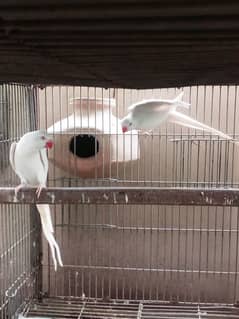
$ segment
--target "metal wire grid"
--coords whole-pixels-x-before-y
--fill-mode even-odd
[[[238,167],[234,164],[238,154],[238,148],[232,143],[204,132],[168,124],[154,131],[150,137],[144,134],[139,134],[139,145],[140,157],[139,161],[119,162],[119,147],[116,147],[116,158],[100,176],[96,169],[93,177],[81,179],[76,177],[77,167],[74,174],[69,174],[66,169],[59,173],[55,166],[50,170],[49,179],[49,185],[56,186],[116,185],[140,186],[219,187],[231,186],[238,187],[239,175]],[[69,105],[70,98],[83,97],[94,99],[102,99],[116,97],[116,108],[110,104],[106,110],[102,105],[102,129],[104,129],[104,112],[109,112],[109,123],[113,115],[121,119],[127,112],[127,107],[134,102],[153,97],[173,98],[177,93],[177,89],[145,90],[131,90],[111,89],[105,90],[98,88],[60,87],[48,87],[39,92],[40,113],[38,126],[46,128],[58,121],[73,115],[75,124],[81,125],[76,115],[77,110],[76,106]],[[191,105],[188,114],[202,122],[227,133],[237,139],[236,123],[239,119],[238,105],[238,86],[211,86],[182,88],[185,92],[184,101],[190,101]],[[103,139],[102,143],[106,144],[113,139],[115,134],[111,132],[107,134],[97,132],[95,127],[89,127],[89,120],[87,130]],[[89,106],[85,114],[82,106],[80,106],[80,112],[83,117],[89,118],[90,113],[96,114],[96,106]],[[120,134],[116,134],[116,144],[120,143]],[[113,158],[112,149],[108,157]],[[130,151],[132,157],[132,146],[129,145]],[[125,138],[122,143],[127,143]],[[94,160],[98,162],[98,156]],[[53,155],[59,157],[58,153]],[[74,132],[77,134],[77,127]]]
[[[43,291],[52,296],[80,296],[84,294],[92,298],[155,299],[178,301],[223,302],[234,303],[238,295],[238,227],[237,208],[177,207],[144,205],[140,206],[126,205],[122,206],[114,205],[97,206],[93,205],[64,205],[54,207],[54,212],[56,235],[63,253],[64,268],[56,273],[52,270],[50,256],[44,255]],[[164,186],[225,187],[238,185],[238,171],[236,161],[238,151],[234,144],[204,133],[169,125],[154,131],[151,136],[140,134],[140,159],[135,162],[111,163],[108,175],[98,176],[96,171],[94,178],[84,179],[68,176],[67,171],[59,171],[55,166],[51,167],[49,177],[49,186],[71,186],[102,185],[112,186],[119,185]],[[71,113],[76,114],[76,109],[68,104],[70,97],[110,98],[115,97],[117,102],[116,108],[109,106],[113,114],[121,118],[127,111],[127,105],[145,98],[158,97],[172,97],[177,94],[175,89],[142,91],[87,88],[52,87],[45,89],[39,93],[40,110],[39,127],[48,127],[57,121],[68,117]],[[236,123],[238,116],[237,106],[238,92],[237,87],[193,87],[184,89],[186,101],[190,101],[192,105],[190,110],[191,116],[236,137]],[[94,134],[96,128],[88,126]],[[88,113],[96,111],[88,107]]]
[[[1,318],[10,318],[27,298],[33,296],[36,290],[39,266],[40,242],[40,232],[38,218],[34,208],[27,205],[11,205],[0,205],[0,314]],[[0,92],[1,99],[0,110],[0,120],[1,134],[0,147],[1,151],[0,159],[1,183],[6,186],[16,183],[16,179],[9,166],[9,161],[8,157],[10,144],[21,136],[25,132],[34,128],[35,124],[36,91],[31,86],[14,85],[0,85]]]
[[[60,299],[52,298],[50,299],[45,299],[40,303],[36,300],[26,307],[24,312],[25,316],[45,316],[49,318],[72,318],[81,319],[92,318],[105,319],[109,318],[142,319],[179,318],[202,319],[213,318],[217,319],[230,318],[239,318],[239,310],[235,307],[223,305],[203,305],[193,304],[189,305],[183,304],[174,305],[169,303],[149,302],[126,301],[118,300],[107,301],[101,300],[79,300],[73,298],[69,299]]]
[[[107,298],[151,300],[165,300],[191,302],[203,302],[234,303],[238,298],[238,208],[178,207],[164,206],[160,207],[147,205],[141,207],[122,205],[99,206],[75,205],[69,206],[65,205],[54,212],[58,218],[55,224],[56,234],[63,254],[64,268],[55,273],[50,265],[50,260],[44,260],[44,280],[43,291],[52,296],[79,296],[84,295],[94,298]]]
[[[236,208],[178,207],[144,205],[140,207],[131,205],[120,206],[116,205],[101,206],[93,205],[62,205],[52,207],[57,240],[63,253],[64,268],[55,273],[51,266],[51,261],[47,246],[43,246],[43,285],[37,293],[53,296],[78,296],[85,295],[94,298],[138,299],[232,303],[236,301],[238,296],[238,212]],[[238,185],[237,150],[234,145],[220,139],[190,130],[169,126],[154,132],[152,136],[140,135],[141,158],[135,163],[116,163],[110,165],[109,176],[98,177],[96,173],[92,179],[81,179],[63,175],[54,165],[50,168],[49,185],[56,186],[103,185],[116,185],[185,186],[235,187]],[[132,102],[151,96],[175,96],[175,90],[146,91],[104,90],[93,88],[81,88],[51,87],[39,92],[39,101],[40,105],[38,127],[47,127],[57,120],[62,119],[73,111],[68,104],[69,97],[79,96],[116,97],[118,107],[114,111],[120,118],[126,111],[126,106]],[[185,89],[185,100],[190,100],[192,104],[191,113],[197,118],[236,137],[236,124],[238,116],[237,105],[238,87],[196,87]],[[14,139],[21,136],[25,131],[33,128],[31,118],[37,119],[35,111],[25,118],[20,104],[16,104],[18,109],[8,117],[8,124],[12,118],[17,134],[11,134]],[[16,185],[12,173],[0,176],[2,185]]]

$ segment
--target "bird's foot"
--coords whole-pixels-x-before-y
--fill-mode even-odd
[[[152,130],[147,131],[143,132],[143,135],[146,136],[151,136],[152,134]]]
[[[39,199],[42,189],[47,188],[43,185],[39,185],[36,190],[37,199],[38,197]]]
[[[15,189],[15,196],[17,196],[18,192],[23,188],[27,186],[24,184],[19,184]]]

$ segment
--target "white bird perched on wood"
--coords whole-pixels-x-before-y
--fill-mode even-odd
[[[182,101],[182,99],[184,92],[181,92],[175,99],[171,100],[162,99],[158,99],[144,100],[138,103],[132,105],[127,109],[130,111],[121,121],[122,132],[124,133],[133,129],[140,130],[151,130],[157,128],[159,128],[162,123],[167,121],[173,123],[192,128],[209,132],[218,135],[224,139],[233,140],[230,136],[196,120],[188,116],[177,111],[177,107],[189,108],[190,104]]]
[[[10,148],[10,162],[13,169],[20,179],[21,184],[15,188],[15,195],[22,187],[29,186],[37,187],[37,195],[39,198],[42,188],[46,188],[46,183],[48,171],[48,162],[46,149],[52,147],[53,143],[47,135],[45,131],[32,131],[34,132],[29,132],[22,136],[18,143],[14,142]],[[38,204],[37,206],[40,216],[43,232],[49,244],[51,250],[55,271],[57,268],[57,262],[55,254],[56,253],[59,265],[63,266],[59,247],[53,235],[54,232],[51,217],[50,207],[46,204]]]

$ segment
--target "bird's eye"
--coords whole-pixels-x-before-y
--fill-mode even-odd
[[[130,121],[129,126],[132,126],[132,122],[131,123]]]
[[[46,139],[45,136],[41,136],[41,139],[44,140]]]

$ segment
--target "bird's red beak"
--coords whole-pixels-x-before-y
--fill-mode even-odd
[[[122,126],[122,132],[124,133],[128,131],[128,128],[124,126],[123,128]]]
[[[52,142],[54,141],[48,140],[45,145],[45,146],[47,149],[51,149],[52,148],[54,143]]]

